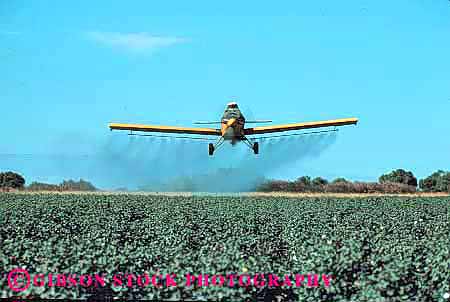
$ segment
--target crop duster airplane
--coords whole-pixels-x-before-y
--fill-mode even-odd
[[[198,122],[194,124],[220,124],[220,128],[207,128],[185,127],[135,124],[110,123],[108,127],[112,130],[129,130],[131,135],[135,135],[133,131],[189,134],[211,136],[219,136],[215,143],[209,143],[209,155],[213,155],[214,151],[226,141],[228,141],[233,145],[239,142],[243,142],[252,149],[255,154],[259,154],[259,143],[252,141],[262,138],[276,137],[275,136],[259,137],[252,137],[253,135],[316,128],[329,127],[334,127],[346,125],[357,124],[358,118],[350,118],[322,121],[308,122],[245,128],[245,124],[256,123],[270,123],[270,120],[266,120],[246,121],[236,102],[229,102],[220,121],[214,122]],[[174,137],[177,138],[207,139],[209,138],[189,137]],[[143,135],[146,136],[159,136],[157,135]]]

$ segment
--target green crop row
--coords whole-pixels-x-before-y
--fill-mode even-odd
[[[31,274],[43,273],[108,274],[124,273],[173,274],[183,276],[187,274],[254,274],[263,272],[281,275],[294,273],[305,274],[311,273],[333,275],[331,285],[312,288],[304,286],[280,289],[298,301],[448,301],[447,296],[450,291],[450,198],[388,197],[343,199],[331,198],[240,197],[226,196],[157,196],[126,194],[115,195],[87,194],[6,194],[0,194],[0,243],[1,297],[82,298],[94,294],[90,288],[42,287],[31,286],[22,293],[13,292],[8,286],[7,273],[16,268],[24,268]],[[164,299],[224,299],[241,302],[245,298],[256,299],[259,289],[255,287],[221,286],[197,287],[181,285],[174,287],[134,287],[112,288],[114,296],[125,298]]]

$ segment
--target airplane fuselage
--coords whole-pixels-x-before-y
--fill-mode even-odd
[[[222,137],[226,140],[230,141],[232,145],[233,145],[245,138],[244,134],[245,118],[235,103],[230,103],[225,110],[221,120],[221,129]]]

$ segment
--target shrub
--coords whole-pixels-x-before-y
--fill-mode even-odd
[[[302,176],[298,178],[295,182],[300,185],[303,185],[305,187],[310,187],[311,185],[311,178],[308,176]]]
[[[330,183],[316,179],[311,182],[305,181],[309,178],[302,178],[303,182],[298,180],[291,182],[278,180],[268,181],[262,184],[258,189],[258,191],[270,192],[271,191],[280,191],[304,193],[309,192],[344,193],[385,193],[389,194],[406,193],[412,193],[416,192],[416,187],[400,183],[388,182],[381,183],[373,182],[361,182],[339,181],[334,181]]]
[[[79,181],[69,180],[65,180],[59,184],[50,184],[46,183],[34,182],[27,187],[27,190],[32,191],[97,191],[97,188],[89,182],[81,179]]]
[[[81,178],[78,182],[73,180],[64,180],[60,185],[61,189],[64,191],[95,191],[98,189],[89,182],[82,179]]]
[[[398,169],[386,174],[380,176],[379,181],[381,183],[388,183],[386,182],[394,183],[398,183],[407,185],[417,187],[417,179],[413,174],[412,172],[403,170],[404,169]]]
[[[332,183],[347,183],[351,182],[345,179],[346,178],[339,177],[341,178],[337,178],[332,181]]]
[[[19,174],[14,172],[8,171],[9,172],[4,172],[0,173],[0,187],[2,190],[17,189],[23,189],[25,183],[25,179]]]
[[[419,187],[422,191],[427,192],[449,192],[450,190],[450,172],[445,172],[441,170],[439,170],[424,179],[421,179],[419,183]]]
[[[325,179],[321,177],[317,177],[313,179],[312,184],[314,186],[322,186],[328,184],[328,181]]]
[[[34,191],[61,191],[61,189],[60,185],[55,184],[51,184],[36,182],[32,182],[27,188],[27,190]]]

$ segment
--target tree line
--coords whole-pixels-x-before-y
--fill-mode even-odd
[[[265,180],[256,187],[256,191],[266,192],[279,191],[285,192],[350,193],[404,193],[427,192],[446,192],[450,193],[450,172],[441,170],[436,171],[427,177],[418,181],[411,171],[406,171],[402,169],[397,169],[379,177],[378,182],[371,182],[351,181],[344,178],[337,178],[332,181],[329,181],[321,177],[312,178],[308,176],[302,176],[293,181],[279,180]],[[71,180],[65,180],[59,184],[50,184],[38,182],[33,182],[29,185],[25,187],[25,180],[23,176],[14,172],[9,171],[0,173],[0,191],[24,190],[29,191],[97,191],[98,189],[88,181],[81,179],[77,181]]]
[[[450,172],[439,170],[433,173],[427,177],[418,181],[411,171],[406,171],[402,169],[397,169],[379,177],[378,182],[370,182],[350,181],[344,178],[337,178],[331,182],[321,177],[312,178],[308,176],[302,176],[293,181],[275,180],[269,180],[262,183],[257,189],[257,191],[267,192],[278,191],[286,192],[325,193],[403,193],[430,192],[443,192],[450,193]]]
[[[14,172],[9,171],[7,172],[0,172],[0,191],[15,191],[17,190],[34,191],[95,191],[98,189],[89,182],[82,179],[77,181],[71,180],[65,180],[58,184],[52,184],[37,182],[33,182],[29,185],[25,187],[25,180],[23,176],[19,174]]]

